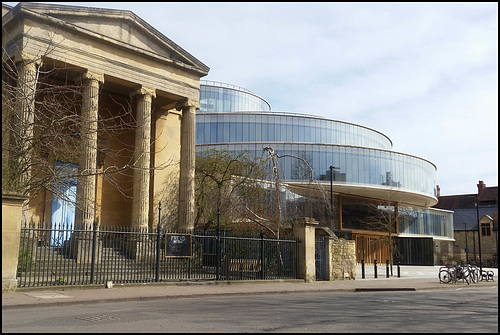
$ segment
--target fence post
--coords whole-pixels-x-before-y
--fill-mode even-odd
[[[260,249],[261,261],[260,259],[261,265],[261,271],[260,275],[261,279],[264,279],[264,259],[265,261],[264,252],[264,234],[261,230],[260,235]]]
[[[221,268],[220,254],[220,210],[218,206],[217,211],[217,219],[216,238],[216,280],[220,280],[220,266]]]
[[[93,231],[92,250],[91,269],[91,273],[90,284],[93,284],[94,282],[95,273],[96,253],[96,248],[97,242],[96,244],[97,236],[97,230],[98,222],[96,221],[94,221],[93,226]]]
[[[159,215],[158,220],[157,231],[156,252],[156,271],[155,282],[159,282],[160,270],[160,265],[161,239],[161,202],[160,200],[158,209]]]
[[[375,258],[374,263],[374,278],[377,278],[377,261]]]
[[[362,279],[365,279],[365,262],[363,258],[361,261],[361,262]]]

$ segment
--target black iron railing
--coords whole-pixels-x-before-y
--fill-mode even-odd
[[[19,287],[66,285],[105,284],[111,281],[115,283],[139,283],[164,281],[270,279],[297,279],[297,241],[293,239],[279,239],[266,238],[262,235],[255,237],[227,236],[230,234],[214,234],[198,231],[191,232],[138,229],[133,229],[126,227],[98,227],[95,223],[92,230],[76,229],[62,225],[53,225],[31,224],[21,230],[20,248],[17,277]],[[215,248],[220,245],[219,254]]]

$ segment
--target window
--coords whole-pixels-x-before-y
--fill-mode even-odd
[[[481,223],[481,235],[484,236],[491,236],[491,224],[489,223]]]

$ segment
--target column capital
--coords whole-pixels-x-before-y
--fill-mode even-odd
[[[189,99],[186,98],[177,102],[175,108],[179,111],[183,110],[187,108],[191,108],[200,109],[200,106],[198,101]]]
[[[36,65],[41,66],[43,62],[40,56],[36,56],[32,54],[25,51],[22,51],[14,56],[13,59],[14,63],[17,64],[19,63],[28,64],[32,63]]]
[[[137,95],[141,95],[150,96],[153,98],[157,97],[156,96],[156,90],[153,88],[141,87],[135,90],[130,93],[130,96],[133,97]]]
[[[89,70],[85,70],[82,74],[75,79],[76,82],[81,82],[84,80],[95,80],[102,84],[103,82],[104,84],[104,74],[90,71]]]

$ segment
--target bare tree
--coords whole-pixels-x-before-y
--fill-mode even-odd
[[[364,229],[374,232],[378,232],[382,234],[372,241],[372,243],[376,243],[380,246],[389,248],[389,260],[391,277],[393,274],[394,254],[398,254],[398,252],[394,237],[397,233],[397,228],[399,212],[399,205],[396,201],[392,200],[396,191],[392,189],[387,192],[387,198],[383,200],[370,200],[366,201],[366,214],[361,218],[356,219],[363,225]]]
[[[236,153],[225,150],[207,150],[197,154],[196,167],[196,212],[195,226],[207,229],[219,222],[224,226],[230,226],[239,221],[250,213],[256,213],[250,208],[255,208],[263,204],[257,200],[265,194],[258,184],[262,179],[264,171],[261,161],[250,159],[246,151]],[[251,220],[256,223],[262,223],[258,220]]]
[[[271,148],[267,147],[262,149],[268,151],[273,163],[273,177],[275,181],[275,201],[280,201],[281,189],[289,188],[289,194],[293,194],[287,182],[282,181],[280,175],[280,161],[288,158],[292,159],[291,170],[291,179],[299,182],[303,184],[304,193],[302,196],[298,196],[293,200],[287,199],[286,203],[288,207],[286,217],[292,219],[298,216],[306,216],[315,218],[324,226],[330,226],[334,227],[334,209],[331,205],[328,197],[322,184],[317,180],[313,169],[309,162],[311,159],[306,152],[302,152],[297,155],[286,154],[280,155]],[[287,219],[282,217],[280,212],[280,219]]]
[[[78,70],[50,58],[50,52],[58,46],[52,44],[39,56],[30,58],[24,57],[20,66],[18,60],[12,57],[3,44],[2,49],[2,190],[15,191],[29,196],[30,201],[37,197],[42,191],[47,191],[64,200],[79,203],[74,197],[61,192],[72,180],[91,175],[101,175],[104,182],[113,186],[125,197],[131,197],[131,187],[126,181],[132,178],[133,170],[137,168],[133,158],[134,144],[123,140],[124,135],[134,131],[138,125],[133,112],[131,97],[122,97],[101,89],[99,95],[99,108],[98,119],[92,122],[82,116],[81,109],[84,92],[82,83],[77,80]],[[85,136],[97,136],[97,165],[94,169],[79,170],[75,167],[85,151]],[[170,161],[154,169],[161,169],[171,165]],[[34,69],[27,74],[26,68]]]

